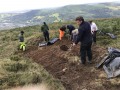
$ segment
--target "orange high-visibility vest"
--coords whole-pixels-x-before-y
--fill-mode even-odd
[[[64,36],[65,32],[61,30],[59,30],[59,38],[61,41]]]

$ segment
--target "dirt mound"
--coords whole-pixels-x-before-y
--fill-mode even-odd
[[[53,45],[45,47],[39,47],[39,48],[35,46],[31,46],[28,51],[26,51],[24,55],[31,58],[36,62],[40,64],[51,74],[56,78],[60,80],[66,89],[67,90],[109,90],[107,89],[114,90],[118,90],[119,87],[115,85],[111,84],[112,83],[108,80],[107,79],[105,74],[103,70],[97,70],[96,71],[95,66],[100,60],[106,52],[106,49],[102,47],[95,45],[92,46],[93,58],[93,63],[89,65],[87,62],[86,66],[84,66],[79,63],[80,62],[79,53],[79,48],[80,46],[78,45],[70,50],[66,51],[66,52],[60,49],[60,46],[65,45],[70,48],[71,42],[66,39],[62,41],[59,41]],[[66,49],[65,47],[64,49]],[[101,75],[102,74],[104,75]]]

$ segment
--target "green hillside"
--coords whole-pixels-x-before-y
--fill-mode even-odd
[[[72,20],[76,17],[80,15],[81,15],[87,18],[104,18],[115,17],[119,17],[120,15],[120,4],[118,3],[102,3],[100,4],[93,4],[89,5],[91,4],[79,5],[70,5],[54,9],[49,9],[37,10],[33,10],[29,12],[19,15],[11,17],[10,20],[12,20],[14,22],[23,22],[23,21],[25,22],[31,20],[31,22],[38,23],[42,23],[40,22],[46,21],[50,23],[51,22],[53,22],[58,19],[56,16],[52,17],[49,16],[52,15],[56,13],[60,14],[59,15],[59,17],[60,19],[65,21],[66,20]],[[39,18],[37,19],[33,17],[35,17],[38,16],[40,16],[44,18]]]
[[[0,20],[1,22],[5,22],[5,19],[9,17],[11,17],[17,15],[17,14],[12,13],[14,14],[10,13],[12,14],[7,14],[3,13],[5,14],[0,14]]]
[[[1,26],[0,24],[1,29],[3,29],[7,27],[19,27],[31,25],[35,25],[40,24],[45,21],[45,22],[50,23],[56,22],[67,21],[75,19],[76,17],[80,15],[85,17],[86,18],[90,19],[93,18],[105,18],[120,17],[120,3],[116,3],[110,2],[112,3],[106,3],[90,4],[74,5],[70,5],[62,7],[50,9],[47,9],[33,10],[23,13],[20,13],[16,15],[12,14],[14,15],[7,13],[9,14],[0,14]],[[3,23],[7,23],[7,25],[5,24]]]
[[[1,31],[0,32],[0,75],[0,90],[4,90],[7,88],[8,88],[27,85],[32,84],[36,84],[45,83],[49,86],[50,86],[49,90],[71,90],[69,89],[65,89],[63,88],[69,85],[72,87],[71,84],[65,84],[70,82],[67,82],[69,81],[64,82],[59,79],[55,77],[53,77],[51,73],[49,74],[40,64],[36,63],[30,58],[24,56],[25,53],[19,52],[17,49],[18,44],[19,46],[18,35],[19,33],[22,29],[25,33],[25,39],[27,46],[28,47],[33,46],[39,49],[36,43],[38,41],[43,38],[42,33],[39,32],[40,26],[28,26],[30,27],[18,28],[9,30]],[[101,47],[101,51],[103,47],[105,48],[111,46],[109,47],[113,47],[120,48],[120,18],[114,18],[112,19],[96,19],[94,20],[98,26],[99,29],[105,32],[111,32],[115,34],[118,38],[114,40],[107,36],[102,36],[98,34],[97,37],[98,40],[97,45]],[[102,88],[104,90],[110,89],[113,90],[117,90],[120,88],[119,86],[120,82],[120,78],[118,77],[114,79],[110,80],[106,79],[106,76],[104,75],[103,70],[97,70],[93,67],[94,72],[99,72],[101,76],[94,77],[96,82],[92,81],[93,85],[97,87],[97,88],[93,90],[98,90],[98,88]],[[69,22],[49,24],[50,30],[50,37],[58,37],[58,29],[59,29],[61,25],[70,24],[72,24],[76,26],[77,27],[74,21],[69,21]],[[58,17],[58,14],[53,14],[57,17]],[[33,47],[29,48],[27,52],[29,52],[29,49],[33,49],[31,48]],[[83,84],[89,86],[83,82],[82,82]],[[85,71],[83,70],[84,71],[79,71],[80,73]],[[77,49],[78,51],[76,52],[79,52],[79,50]],[[45,53],[47,52],[43,52],[41,53]],[[88,79],[92,77],[88,77]],[[43,17],[38,17],[41,18]],[[54,49],[56,48],[55,46]],[[98,51],[100,50],[95,50]],[[70,64],[69,67],[71,66]],[[89,89],[92,90],[94,89]]]

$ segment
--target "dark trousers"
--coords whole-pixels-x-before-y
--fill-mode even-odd
[[[81,43],[80,52],[81,56],[81,60],[82,64],[85,64],[86,62],[86,56],[88,56],[88,61],[91,61],[92,59],[92,49],[91,51],[92,42],[91,42],[87,44],[85,44]]]
[[[93,36],[93,42],[96,43],[96,37],[97,31],[94,31]]]
[[[46,42],[50,41],[49,40],[49,32],[47,31],[45,32],[43,32],[44,37]]]

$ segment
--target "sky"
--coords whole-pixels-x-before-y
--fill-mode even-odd
[[[35,9],[50,8],[63,6],[73,4],[80,4],[95,3],[105,2],[109,2],[120,1],[118,0],[0,0],[0,13],[4,12],[19,11],[26,10]]]

